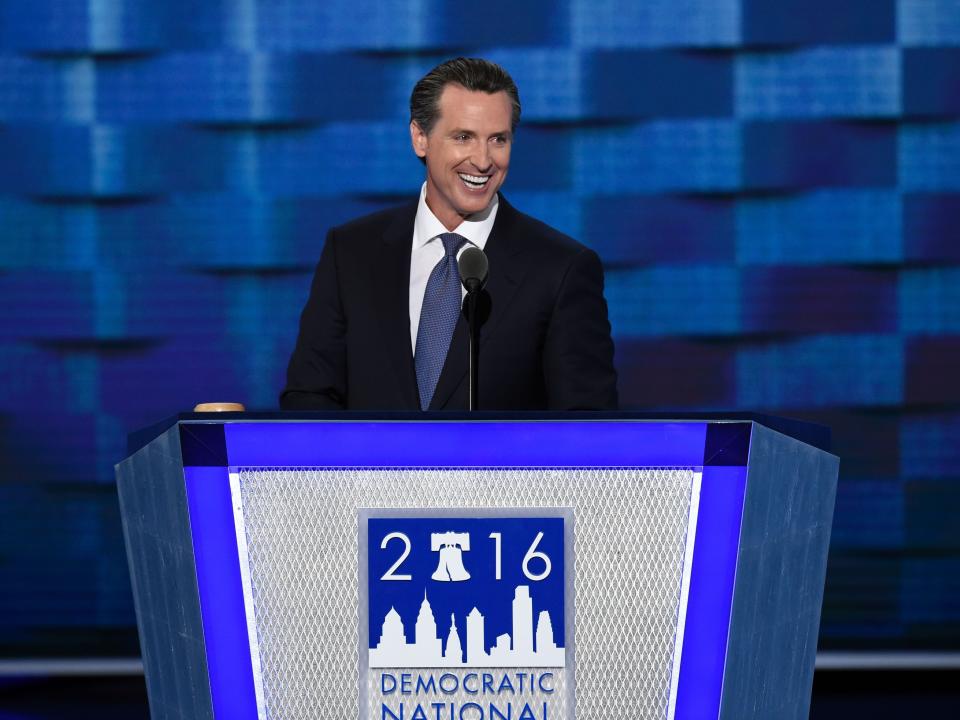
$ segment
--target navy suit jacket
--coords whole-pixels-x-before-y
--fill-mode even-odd
[[[612,343],[603,288],[601,261],[593,251],[544,224],[512,208],[501,195],[497,216],[485,248],[490,267],[481,314],[478,410],[539,410],[616,409],[617,396]],[[302,313],[298,341],[289,363],[286,386],[279,399],[283,410],[326,410],[335,409],[401,411],[420,410],[409,325],[409,272],[417,201],[404,206],[375,213],[330,230],[317,267],[309,298]],[[468,406],[468,327],[461,314],[429,410],[466,410]]]

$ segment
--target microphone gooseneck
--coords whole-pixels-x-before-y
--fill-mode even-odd
[[[463,307],[469,325],[469,411],[478,410],[478,393],[479,331],[480,323],[477,310],[477,302],[487,278],[489,267],[488,259],[481,249],[471,245],[462,251],[458,259],[458,267],[462,283],[467,292]]]

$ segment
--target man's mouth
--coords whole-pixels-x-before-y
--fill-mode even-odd
[[[464,173],[458,173],[458,175],[467,187],[473,189],[479,189],[484,187],[490,179],[490,176],[484,176],[472,175]]]

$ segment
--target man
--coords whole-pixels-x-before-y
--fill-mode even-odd
[[[479,410],[574,409],[614,409],[617,403],[616,378],[600,260],[594,252],[510,206],[498,192],[507,175],[520,106],[518,91],[510,76],[499,66],[484,60],[459,58],[437,66],[416,84],[411,97],[410,131],[413,148],[427,169],[419,201],[356,220],[329,231],[301,320],[298,341],[288,366],[287,385],[280,398],[282,409],[465,410],[468,406],[468,328],[459,308],[463,291],[457,275],[456,258],[469,243],[481,248],[490,260],[479,339]]]

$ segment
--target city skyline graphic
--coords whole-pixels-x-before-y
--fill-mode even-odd
[[[465,624],[465,642],[461,640],[456,614],[451,612],[445,645],[442,640],[426,588],[414,626],[414,642],[408,643],[403,619],[393,605],[385,615],[377,644],[369,649],[369,667],[394,668],[453,667],[565,667],[565,647],[557,644],[550,612],[541,609],[534,624],[532,599],[528,585],[516,585],[511,606],[512,632],[499,634],[493,643],[486,641],[485,616],[475,605],[460,622]]]

